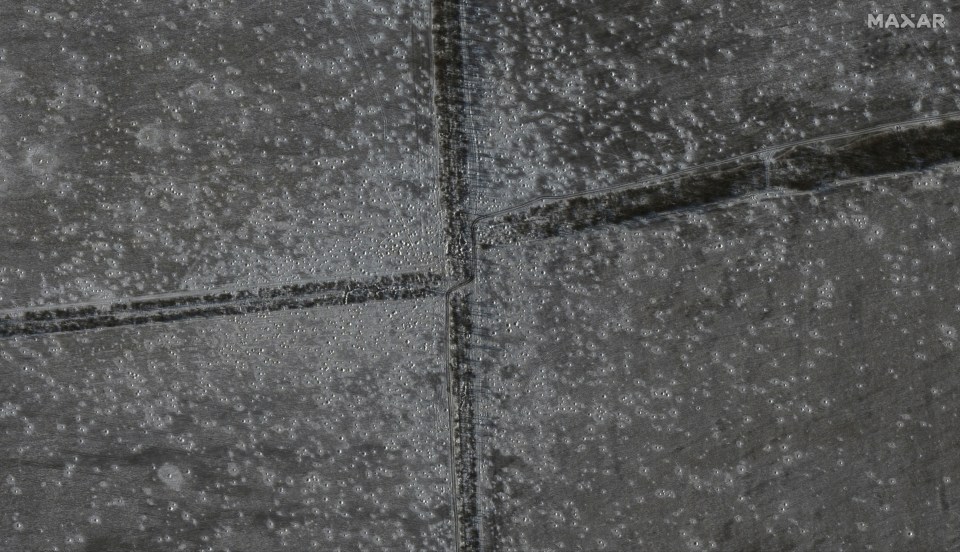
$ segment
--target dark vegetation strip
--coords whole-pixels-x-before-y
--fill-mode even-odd
[[[446,253],[452,277],[456,280],[465,279],[470,269],[469,215],[466,210],[469,194],[467,178],[467,161],[470,149],[466,129],[467,112],[465,82],[463,32],[460,25],[462,5],[459,0],[433,0],[434,67],[436,88],[435,95],[439,157],[439,183],[445,230]]]
[[[766,162],[760,159],[741,161],[730,167],[701,174],[690,174],[670,179],[660,184],[561,200],[491,220],[481,247],[556,236],[604,224],[613,224],[703,207],[756,192],[772,190],[812,191],[839,180],[926,169],[960,159],[960,121],[948,121],[941,124],[899,129],[849,140],[843,144],[831,146],[803,146],[786,149]]]
[[[455,490],[457,498],[457,519],[460,551],[479,551],[479,527],[478,462],[476,432],[476,379],[469,357],[471,335],[473,331],[470,304],[470,295],[462,290],[450,296],[450,319],[448,323],[451,355],[448,359],[452,391],[455,398],[453,417],[454,428]]]
[[[461,0],[433,0],[433,27],[435,58],[436,103],[439,147],[439,185],[444,218],[447,267],[452,280],[460,284],[472,280],[474,245],[471,216],[467,208],[469,201],[469,159],[471,148],[468,133],[470,113],[468,103],[468,86],[474,86],[466,60],[467,48],[461,21],[466,14]],[[469,336],[472,331],[468,301],[462,293],[448,292],[447,380],[450,395],[451,445],[451,467],[453,480],[454,549],[462,552],[479,550],[479,531],[476,454],[474,377],[467,358]]]
[[[101,306],[85,306],[30,310],[23,313],[0,318],[0,337],[56,333],[210,317],[309,308],[319,306],[353,304],[374,301],[413,299],[440,294],[441,275],[429,273],[403,273],[366,280],[346,280],[288,285],[276,287],[201,295],[189,295],[158,299],[133,300]]]

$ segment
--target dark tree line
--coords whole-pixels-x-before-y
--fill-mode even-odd
[[[960,159],[960,121],[948,121],[941,124],[890,130],[850,140],[837,146],[802,146],[785,149],[767,162],[757,159],[742,161],[731,167],[698,174],[676,177],[655,185],[576,197],[532,208],[524,212],[504,216],[491,225],[495,230],[483,247],[498,243],[547,238],[600,225],[619,223],[700,208],[755,192],[773,189],[805,191],[816,190],[839,180],[926,169]]]
[[[450,300],[450,346],[449,371],[451,375],[451,386],[455,405],[454,418],[454,441],[455,459],[454,463],[457,504],[456,520],[460,528],[461,549],[470,551],[479,549],[479,535],[480,527],[478,481],[479,462],[476,443],[476,380],[470,357],[470,340],[474,330],[469,294],[454,294]]]
[[[364,303],[370,301],[399,300],[438,295],[442,277],[432,273],[404,273],[367,280],[349,280],[296,284],[212,294],[180,296],[161,299],[135,300],[113,304],[100,308],[93,306],[83,306],[27,311],[20,316],[9,315],[0,320],[0,336],[30,335],[183,320],[197,318],[308,308],[319,306]]]

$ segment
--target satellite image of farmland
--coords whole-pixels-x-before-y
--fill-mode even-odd
[[[960,7],[955,1],[744,0],[0,0],[0,552],[554,552],[754,552],[821,551],[960,552]]]

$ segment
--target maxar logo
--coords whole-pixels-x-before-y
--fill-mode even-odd
[[[941,28],[945,27],[945,16],[942,14],[933,14],[929,16],[926,14],[922,14],[918,17],[914,14],[870,14],[867,19],[868,27],[873,28]]]

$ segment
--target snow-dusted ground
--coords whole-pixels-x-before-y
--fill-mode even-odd
[[[958,76],[954,8],[947,0],[931,0],[916,9],[946,15],[947,29],[869,30],[865,17],[889,7],[853,2],[526,0],[68,1],[0,4],[0,550],[27,551],[517,550],[936,550],[956,548],[958,381],[955,372],[958,319]]]
[[[474,135],[479,178],[474,182],[477,212],[491,212],[537,196],[575,192],[628,183],[647,177],[808,138],[959,110],[960,56],[952,28],[901,30],[868,28],[867,14],[908,8],[873,2],[799,1],[721,1],[659,0],[651,1],[561,0],[551,2],[466,0],[471,15],[467,35],[478,77],[472,95],[479,115]],[[952,1],[930,1],[910,9],[944,14],[950,21],[959,19]]]
[[[960,299],[956,278],[960,265],[960,171],[954,166],[922,174],[841,184],[826,192],[744,200],[651,223],[599,227],[577,235],[490,248],[481,257],[474,299],[478,393],[482,538],[484,550],[928,550],[946,548],[956,538],[957,460],[960,376],[956,373]]]
[[[452,535],[447,445],[446,401],[441,353],[442,299],[432,299],[313,309],[4,340],[0,352],[0,377],[4,382],[0,408],[0,448],[3,452],[0,548],[11,551],[56,550],[450,550]]]
[[[86,2],[73,6],[57,1],[0,5],[0,308],[121,298],[192,289],[331,279],[440,266],[442,251],[437,214],[429,1],[330,2],[324,5],[299,0],[267,3],[177,2]]]

